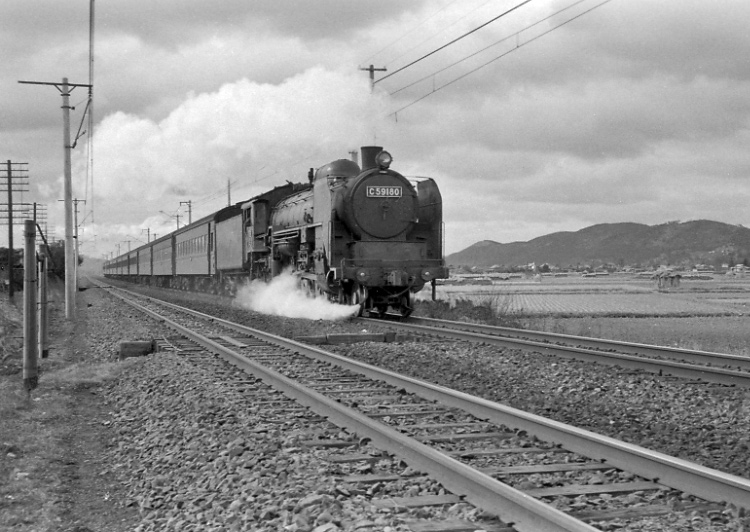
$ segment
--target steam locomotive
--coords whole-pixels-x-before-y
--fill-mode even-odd
[[[410,180],[390,168],[393,157],[379,146],[361,147],[362,168],[354,160],[340,159],[309,171],[307,183],[287,183],[243,202],[230,206],[105,263],[104,274],[108,277],[126,279],[162,287],[218,293],[234,293],[241,283],[257,278],[268,279],[290,269],[305,289],[341,303],[360,306],[360,313],[385,314],[390,308],[405,317],[412,311],[411,296],[430,282],[434,294],[435,280],[449,277],[443,256],[442,198],[435,182],[428,178]]]

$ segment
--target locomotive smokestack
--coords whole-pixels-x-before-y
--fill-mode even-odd
[[[374,168],[378,166],[375,159],[377,154],[381,152],[383,148],[379,146],[361,146],[362,162],[361,167],[363,172],[364,171]]]

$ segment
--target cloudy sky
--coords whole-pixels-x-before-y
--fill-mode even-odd
[[[742,0],[715,2],[691,0],[410,0],[253,0],[109,0],[95,4],[94,123],[93,146],[84,135],[73,152],[73,196],[87,201],[78,205],[82,253],[98,257],[139,245],[149,234],[165,234],[187,219],[190,200],[193,220],[288,181],[305,181],[308,169],[342,157],[362,145],[381,144],[394,155],[394,168],[408,176],[433,176],[443,193],[447,253],[458,251],[480,240],[523,241],[557,231],[574,231],[596,223],[637,222],[649,224],[700,219],[750,225],[750,3]],[[18,80],[89,83],[89,0],[3,0],[0,10],[0,95],[0,161],[29,162],[29,189],[20,200],[47,204],[49,232],[64,238],[61,94],[54,87],[18,84]],[[71,95],[73,135],[79,128],[88,92],[80,87]],[[378,73],[373,93],[365,66],[388,69]],[[0,245],[7,245],[7,227],[0,228]]]

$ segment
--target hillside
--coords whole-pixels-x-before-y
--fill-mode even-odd
[[[555,265],[562,267],[591,266],[610,264],[621,266],[634,266],[685,265],[704,264],[714,267],[720,267],[722,263],[736,264],[750,258],[750,230],[745,227],[704,220],[683,223],[675,222],[652,226],[634,223],[599,224],[573,232],[560,232],[547,235],[526,242],[500,243],[492,241],[479,242],[459,252],[446,256],[446,263],[452,266],[461,265],[483,267],[498,265],[509,267],[533,263]]]

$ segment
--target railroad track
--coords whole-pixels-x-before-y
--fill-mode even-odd
[[[424,334],[546,353],[587,361],[633,369],[639,369],[653,373],[726,385],[732,385],[750,388],[750,357],[683,349],[568,335],[453,321],[411,317],[405,321],[386,321],[375,318],[358,318],[364,323],[386,323],[391,327],[418,334]]]
[[[217,354],[232,364],[252,374],[323,417],[357,435],[359,443],[366,441],[409,464],[407,473],[397,459],[384,471],[373,465],[373,455],[336,452],[329,454],[333,463],[364,462],[366,474],[342,479],[353,486],[402,481],[416,474],[426,474],[450,492],[416,496],[407,488],[403,498],[384,498],[379,504],[400,507],[452,504],[465,500],[513,525],[512,529],[495,522],[483,527],[487,530],[554,531],[592,531],[600,529],[588,524],[617,519],[637,528],[639,519],[656,519],[679,512],[720,515],[726,502],[739,508],[749,506],[750,481],[472,396],[361,363],[316,348],[167,303],[118,290],[111,292],[178,331],[184,338],[170,347],[188,353],[188,343]],[[323,443],[333,449],[352,445],[352,441]],[[420,530],[440,530],[434,522]],[[667,519],[662,530],[671,530]],[[458,525],[443,530],[461,530]]]

